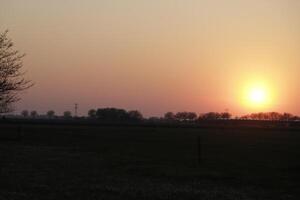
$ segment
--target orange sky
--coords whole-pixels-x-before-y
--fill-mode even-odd
[[[66,110],[73,110],[74,103],[78,102],[80,114],[85,115],[88,109],[107,106],[141,110],[146,116],[161,115],[168,111],[194,111],[198,113],[210,111],[229,111],[237,115],[255,111],[276,111],[300,114],[299,98],[300,48],[300,0],[150,0],[83,0],[1,0],[0,13],[0,30],[9,29],[9,34],[15,43],[17,49],[27,54],[24,63],[28,77],[37,84],[22,95],[22,100],[16,106],[16,112],[26,109],[43,113],[52,108],[59,114]],[[265,82],[272,93],[272,104],[263,108],[251,108],[243,104],[241,98],[245,88],[258,82]]]

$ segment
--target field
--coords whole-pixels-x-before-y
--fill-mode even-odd
[[[23,200],[46,199],[106,199],[150,199],[190,199],[244,200],[257,199],[300,199],[300,132],[295,130],[247,128],[174,128],[144,127],[75,126],[59,125],[23,125],[20,136],[18,126],[1,124],[0,132],[0,199],[18,199]]]

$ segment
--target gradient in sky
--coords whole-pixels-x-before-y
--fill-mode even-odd
[[[16,106],[16,112],[26,109],[43,113],[50,109],[60,113],[66,110],[73,110],[74,102],[78,103],[80,114],[86,115],[88,109],[102,107],[119,107],[127,109],[138,109],[147,116],[160,115],[168,111],[194,111],[198,113],[210,111],[223,111],[227,109],[231,112],[238,115],[255,111],[274,111],[300,114],[299,98],[300,48],[300,0],[146,0],[50,0],[0,0],[0,30],[10,29],[9,35],[15,43],[17,49],[27,54],[24,63],[28,77],[36,83],[34,87],[22,94],[22,100]],[[242,103],[244,88],[257,83],[265,84],[272,95],[272,104],[263,108],[252,108]]]

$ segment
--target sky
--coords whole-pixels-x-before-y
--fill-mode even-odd
[[[15,105],[15,112],[19,113],[23,109],[36,110],[41,114],[51,109],[59,114],[67,110],[74,111],[74,103],[79,103],[79,115],[86,115],[90,108],[115,107],[140,110],[145,116],[162,116],[165,112],[192,111],[199,113],[214,111],[220,112],[227,111],[237,115],[260,111],[274,111],[300,114],[300,86],[299,82],[300,66],[300,0],[145,0],[21,0],[0,0],[0,31],[9,30],[9,37],[15,42],[15,48],[25,53],[24,64],[27,78],[33,80],[36,85],[21,94],[22,100]],[[264,88],[269,104],[257,106],[245,99],[245,94],[254,87]]]

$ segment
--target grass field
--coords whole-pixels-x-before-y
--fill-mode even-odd
[[[234,129],[168,128],[134,127],[105,127],[37,125],[22,125],[22,136],[18,137],[17,126],[1,124],[0,133],[0,199],[18,199],[22,200],[47,199],[150,199],[205,199],[230,200],[238,199],[242,200],[259,199],[300,199],[300,133],[296,131],[268,129]],[[199,163],[199,153],[198,140],[199,136],[201,140],[201,162]]]

